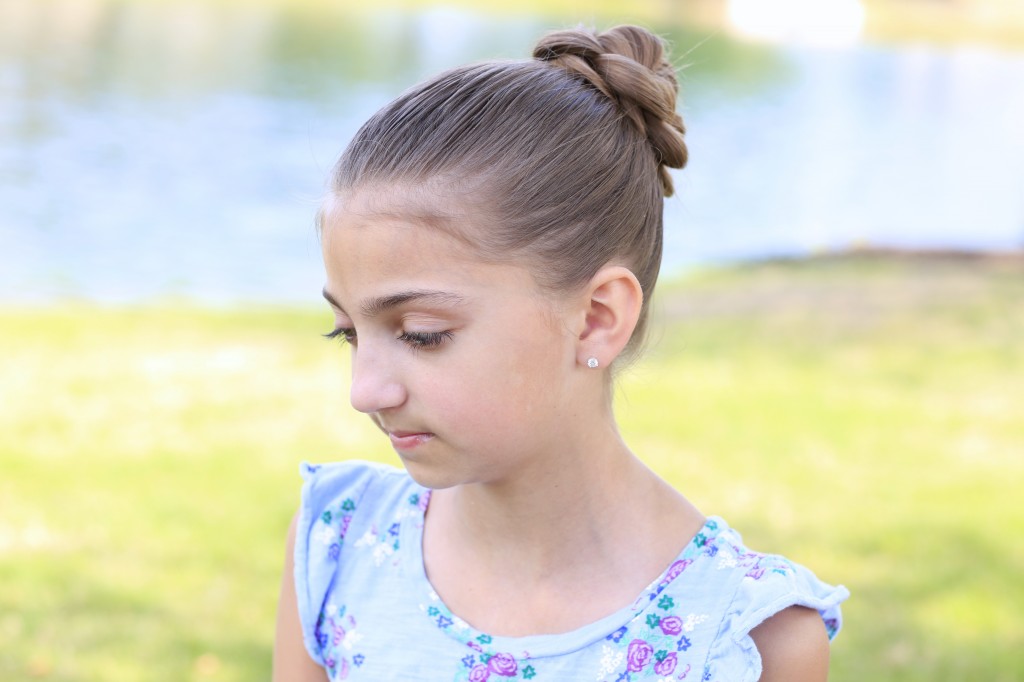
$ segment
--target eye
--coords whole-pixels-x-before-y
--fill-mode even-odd
[[[400,333],[398,339],[405,342],[414,348],[433,348],[439,346],[453,336],[451,331],[433,332],[407,332]]]
[[[337,328],[332,331],[323,335],[324,338],[329,339],[336,339],[341,343],[355,344],[357,339],[355,330],[351,328]]]

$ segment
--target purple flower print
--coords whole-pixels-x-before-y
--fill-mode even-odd
[[[759,580],[763,577],[766,572],[764,568],[757,567],[752,569],[747,573],[745,577],[749,577],[755,580]]]
[[[666,676],[672,674],[676,667],[677,663],[677,655],[674,651],[665,656],[661,661],[656,662],[653,669],[656,674],[660,676]]]
[[[672,580],[679,576],[692,562],[691,558],[690,559],[682,560],[674,562],[670,567],[665,577],[666,580]]]
[[[489,670],[501,676],[510,677],[515,676],[518,670],[518,666],[514,657],[506,653],[498,653],[490,658],[487,665]]]
[[[470,670],[469,677],[469,682],[485,682],[490,677],[490,671],[486,665],[478,664]]]
[[[665,635],[674,636],[682,632],[683,626],[682,620],[676,616],[668,616],[670,617],[662,618],[659,625],[662,631]]]
[[[838,631],[839,627],[839,623],[837,619],[831,618],[824,621],[829,639],[833,639]]]
[[[331,544],[328,551],[328,557],[332,560],[337,560],[340,554],[340,544],[336,542]]]
[[[350,667],[347,659],[342,658],[340,662],[340,666],[337,671],[337,679],[343,680],[348,678]]]
[[[653,654],[653,647],[645,641],[639,639],[635,639],[628,645],[627,656],[627,671],[632,672],[640,672],[650,661]]]
[[[667,585],[677,577],[692,563],[692,559],[678,560],[672,564],[659,584],[656,592],[659,592]]]

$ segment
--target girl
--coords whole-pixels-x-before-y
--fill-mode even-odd
[[[530,61],[480,63],[446,72],[406,92],[367,121],[338,162],[319,220],[327,279],[323,293],[334,312],[334,336],[351,345],[351,404],[376,422],[403,461],[405,472],[361,461],[306,467],[302,503],[290,530],[275,643],[275,681],[333,680],[620,680],[821,681],[827,677],[828,640],[838,631],[845,588],[829,586],[782,557],[751,552],[721,518],[705,516],[642,463],[619,437],[612,409],[612,374],[635,354],[642,340],[662,251],[662,202],[673,190],[667,167],[682,168],[687,158],[674,74],[658,38],[638,27],[623,26],[598,34],[577,29],[542,38]]]

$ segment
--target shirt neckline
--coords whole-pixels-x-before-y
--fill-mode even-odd
[[[664,589],[701,555],[705,546],[713,541],[728,525],[720,517],[707,516],[703,525],[658,577],[640,592],[634,601],[609,615],[565,633],[528,635],[515,637],[490,635],[475,628],[452,612],[439,596],[426,575],[423,553],[423,529],[431,491],[417,485],[420,494],[429,496],[427,503],[419,506],[417,523],[404,524],[412,535],[409,542],[415,588],[412,593],[421,599],[420,608],[433,626],[449,637],[477,651],[505,652],[520,658],[536,658],[568,654],[608,637],[642,615]]]

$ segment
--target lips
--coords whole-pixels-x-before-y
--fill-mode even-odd
[[[431,440],[435,435],[428,432],[401,431],[402,430],[390,431],[387,432],[393,446],[397,450],[408,450],[419,446]]]

